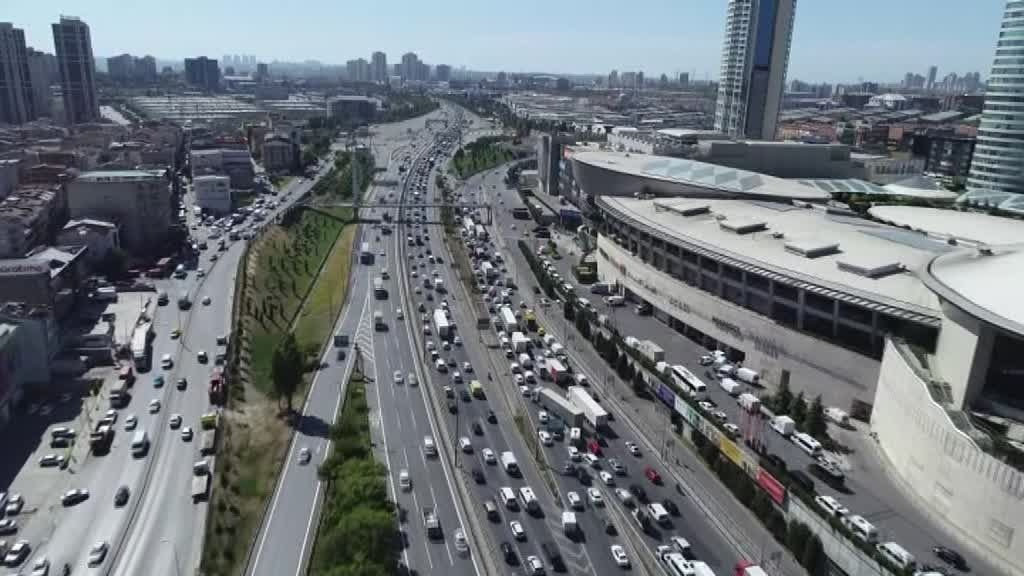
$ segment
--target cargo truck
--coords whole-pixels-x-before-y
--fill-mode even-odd
[[[504,306],[499,309],[501,325],[505,332],[511,334],[518,330],[518,324],[513,311],[509,306]]]
[[[530,338],[523,333],[518,331],[512,333],[511,342],[513,350],[517,353],[525,353],[529,348],[531,344]]]
[[[570,511],[562,511],[562,524],[563,532],[567,537],[572,538],[577,535],[579,528],[575,512]]]
[[[757,565],[746,561],[741,561],[735,565],[735,569],[734,576],[768,576],[768,573],[764,569]]]
[[[734,375],[740,380],[751,385],[758,385],[760,377],[757,372],[749,368],[744,367],[736,370]]]
[[[661,347],[651,340],[643,340],[637,343],[636,347],[636,351],[653,363],[664,361],[665,357],[665,352]]]
[[[540,369],[541,377],[554,382],[559,385],[564,385],[569,379],[569,375],[567,370],[563,364],[556,358],[548,358],[545,363]]]
[[[784,415],[780,416],[775,416],[770,422],[770,426],[782,436],[787,437],[791,435],[795,430],[795,421],[787,416]]]
[[[443,537],[439,519],[433,507],[422,507],[422,516],[425,530],[429,539],[435,540],[442,539]]]
[[[210,481],[210,476],[208,472],[200,475],[193,475],[191,492],[193,503],[197,503],[208,498]]]
[[[741,393],[737,399],[738,405],[746,411],[750,413],[757,413],[760,409],[760,400],[752,394],[748,393]]]
[[[563,422],[567,426],[571,428],[577,428],[582,425],[583,417],[583,413],[581,409],[557,393],[550,389],[546,388],[542,388],[538,394],[537,399],[540,405]]]
[[[444,311],[440,308],[436,308],[433,313],[433,320],[435,331],[440,338],[446,338],[450,337],[451,329],[450,324]]]
[[[731,396],[737,396],[741,393],[742,387],[739,383],[734,380],[730,378],[723,378],[720,382],[720,386],[725,392]]]
[[[209,455],[215,453],[216,429],[212,429],[208,430],[204,430],[201,435],[200,453],[203,455]]]
[[[601,429],[606,426],[608,419],[608,413],[590,395],[584,388],[577,386],[569,386],[567,394],[567,398],[571,404],[579,408],[582,413],[584,418],[596,429]]]

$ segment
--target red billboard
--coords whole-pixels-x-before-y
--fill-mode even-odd
[[[786,489],[776,478],[762,468],[758,468],[757,483],[778,505],[782,505],[785,499]]]

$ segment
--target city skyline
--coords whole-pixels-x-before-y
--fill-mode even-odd
[[[187,18],[189,0],[173,9],[152,2],[126,12],[105,4],[75,7],[73,13],[91,25],[97,59],[124,53],[154,55],[160,60],[180,60],[199,53],[216,59],[223,54],[255,54],[260,62],[299,62],[310,60],[341,66],[353,58],[369,58],[372,51],[389,53],[391,62],[406,52],[414,52],[430,64],[445,63],[478,71],[541,72],[568,74],[607,74],[611,69],[644,71],[648,77],[689,73],[691,80],[717,80],[726,9],[724,3],[683,3],[666,0],[641,0],[640,6],[616,17],[614,30],[603,25],[615,3],[603,0],[584,6],[545,6],[535,10],[524,7],[503,17],[499,28],[490,12],[461,0],[430,8],[402,0],[390,0],[387,6],[313,6],[306,12],[251,19],[234,28],[217,28],[215,22],[237,21],[237,14],[226,4],[201,7],[211,17],[198,21]],[[952,1],[908,0],[895,5],[870,0],[853,5],[798,2],[788,79],[847,83],[862,80],[898,84],[908,69],[925,75],[934,64],[940,75],[978,71],[987,77],[1003,5],[1002,0],[978,0],[969,13],[961,13]],[[52,52],[49,24],[59,18],[63,6],[45,1],[9,7],[4,19],[25,30],[26,44],[34,48]],[[562,20],[551,10],[573,16],[573,30],[558,28]],[[178,31],[189,29],[190,48],[180,48]],[[333,22],[354,21],[361,23],[341,33]],[[261,39],[270,37],[295,39],[268,47]],[[246,15],[273,13],[254,6]],[[161,21],[161,26],[150,29],[137,23]],[[460,35],[444,33],[450,27],[466,31]],[[550,15],[543,21],[531,17],[540,12]],[[947,50],[954,37],[957,51]],[[408,18],[393,19],[393,14],[406,14]],[[288,30],[304,30],[292,37]],[[600,37],[588,31],[600,28]]]

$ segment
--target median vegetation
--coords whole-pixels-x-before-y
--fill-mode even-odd
[[[353,201],[358,200],[352,192],[352,152],[342,152],[335,156],[334,165],[329,172],[314,185],[312,189],[313,200]],[[375,164],[372,154],[365,150],[355,154],[358,185],[358,190],[365,190],[372,180],[375,168]]]
[[[388,499],[385,468],[375,460],[372,452],[366,396],[366,381],[362,374],[354,373],[347,385],[341,416],[330,432],[333,443],[333,450],[319,470],[320,479],[325,483],[325,498],[309,571],[312,576],[388,575],[397,573],[400,543],[394,504]]]
[[[501,137],[483,137],[459,148],[454,154],[451,164],[452,169],[459,178],[465,179],[472,175],[495,167],[509,161],[526,156],[526,152],[515,147],[511,138]]]

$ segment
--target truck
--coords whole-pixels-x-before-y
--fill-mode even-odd
[[[502,306],[499,311],[501,325],[505,332],[512,333],[518,330],[518,324],[513,311],[510,306]]]
[[[424,527],[428,537],[433,540],[443,539],[443,536],[439,519],[433,507],[426,506],[421,509]]]
[[[215,453],[216,443],[216,428],[213,429],[205,430],[201,433],[200,444],[200,453],[203,455],[209,455]]]
[[[120,379],[113,384],[109,393],[109,403],[111,408],[118,409],[127,406],[131,396],[128,393],[128,381]]]
[[[840,426],[845,427],[849,426],[849,416],[847,412],[837,407],[829,407],[824,410],[824,414],[827,419]]]
[[[570,511],[562,511],[562,525],[563,533],[568,537],[572,538],[577,535],[579,528],[575,512]]]
[[[608,283],[603,283],[599,282],[591,285],[590,288],[590,293],[597,295],[607,295],[611,293],[612,284]]]
[[[742,387],[739,383],[734,380],[730,378],[722,378],[720,381],[720,386],[725,392],[731,396],[737,396],[741,393]]]
[[[207,472],[206,474],[197,475],[193,475],[191,492],[193,504],[207,499],[209,492],[210,476]]]
[[[651,340],[643,340],[638,342],[635,348],[641,355],[649,360],[653,363],[664,361],[665,357],[664,349]]]
[[[758,373],[750,368],[742,367],[735,370],[735,375],[739,380],[751,385],[758,385],[760,378]]]
[[[225,400],[226,384],[223,368],[217,367],[211,375],[208,387],[208,397],[211,405],[223,405]]]
[[[747,561],[740,561],[735,566],[734,576],[768,576],[768,573],[764,569],[757,565]]]
[[[788,416],[780,415],[781,416],[776,416],[770,420],[770,426],[781,435],[788,438],[795,430],[795,421]]]
[[[538,328],[535,311],[529,308],[524,315],[524,320],[527,330],[532,332],[537,330]]]
[[[136,371],[143,372],[149,370],[150,366],[150,337],[152,334],[152,321],[145,321],[136,325],[135,329],[132,335],[131,346],[132,357]]]
[[[493,265],[489,262],[484,261],[480,266],[480,270],[484,278],[490,283],[498,274],[498,272]]]
[[[488,237],[488,234],[486,230],[483,226],[479,224],[475,226],[474,233],[477,239],[486,241]]]
[[[450,324],[444,311],[440,308],[436,308],[433,313],[433,319],[434,327],[438,336],[441,338],[449,338],[451,330]]]
[[[436,292],[442,293],[446,291],[443,278],[438,277],[433,278],[433,287]]]
[[[520,472],[517,461],[513,452],[509,451],[501,452],[500,460],[505,471],[511,476],[519,476]]]
[[[563,385],[569,380],[569,374],[565,366],[556,358],[548,358],[543,366],[539,368],[542,377],[554,382],[559,385]]]
[[[584,417],[594,429],[600,429],[606,426],[608,419],[608,413],[590,395],[584,388],[577,386],[569,386],[567,394],[567,398],[569,402],[581,410]]]
[[[349,343],[349,337],[347,334],[340,332],[336,332],[333,338],[333,345],[336,347],[347,347]]]
[[[374,262],[374,254],[371,249],[369,242],[362,242],[361,245],[360,256],[360,260],[361,264],[372,265]]]
[[[737,398],[737,403],[741,408],[749,413],[758,413],[760,410],[760,401],[758,397],[750,393],[742,393]]]
[[[542,388],[537,397],[538,402],[542,406],[550,413],[555,416],[563,422],[565,426],[572,428],[577,428],[582,425],[583,417],[583,413],[581,409],[567,400],[566,398],[548,388]]]
[[[517,353],[525,353],[529,348],[532,340],[523,333],[517,331],[512,333],[511,342],[513,350]]]
[[[105,454],[109,451],[114,435],[114,428],[109,424],[100,422],[90,434],[89,443],[91,452],[95,455]]]

